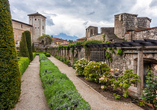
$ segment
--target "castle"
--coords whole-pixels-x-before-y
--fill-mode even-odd
[[[151,19],[147,17],[138,17],[138,15],[136,14],[123,13],[115,15],[114,16],[114,27],[101,27],[101,33],[98,33],[98,27],[93,26],[89,26],[86,30],[86,36],[82,38],[78,39],[78,41],[85,40],[103,40],[102,36],[104,33],[107,41],[116,42],[120,42],[124,40],[124,39],[128,41],[137,40],[143,40],[143,38],[147,38],[156,39],[156,37],[153,37],[156,32],[157,28],[157,27],[150,28]],[[148,35],[144,35],[145,32],[142,32],[148,30],[150,31],[146,34]]]
[[[31,35],[31,39],[32,43],[38,43],[38,38],[43,35],[45,34],[46,21],[46,17],[41,14],[37,12],[38,13],[28,14],[29,18],[29,24],[19,21],[12,19],[12,23],[14,35],[14,39],[16,44],[16,47],[20,47],[19,46],[21,39],[22,33],[27,30],[30,31]]]

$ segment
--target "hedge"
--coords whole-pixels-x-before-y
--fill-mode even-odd
[[[20,43],[20,52],[19,50],[20,56],[24,57],[28,57],[30,60],[29,56],[28,47],[27,49],[27,44],[25,34],[23,31]]]
[[[12,23],[10,11],[9,4],[8,0],[0,0],[0,110],[9,110],[15,106],[15,105],[18,101],[21,91],[21,83],[20,72],[19,70],[17,56],[15,44],[13,32]]]
[[[35,58],[36,54],[37,53],[33,52],[33,60]]]
[[[30,61],[34,60],[33,59],[32,49],[31,42],[31,35],[29,31],[24,31],[25,36],[26,38],[27,46],[29,54]]]
[[[44,54],[40,54],[39,56],[40,60],[40,77],[43,84],[44,89],[45,89],[44,91],[47,101],[48,104],[51,109],[52,110],[66,110],[64,109],[73,110],[90,110],[90,106],[89,105],[80,95],[76,89],[74,85],[68,78],[65,74],[61,73],[57,67],[49,60],[48,60]]]
[[[23,75],[23,74],[27,68],[29,64],[29,58],[27,57],[18,57],[18,63],[21,75]]]
[[[38,55],[42,53],[46,55],[46,57],[50,57],[51,54],[47,52],[36,52],[36,55]]]

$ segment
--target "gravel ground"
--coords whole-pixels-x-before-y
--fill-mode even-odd
[[[34,60],[32,61],[27,69],[24,73],[21,78],[22,83],[21,86],[21,93],[19,101],[16,105],[14,109],[11,110],[50,110],[46,102],[46,99],[44,93],[44,88],[43,90],[42,85],[39,75],[40,65],[39,60],[39,56],[36,56]]]
[[[73,83],[78,91],[81,95],[90,105],[92,110],[142,110],[141,108],[130,102],[130,103],[117,102],[108,100],[96,91],[93,89],[88,85],[78,78],[77,78],[75,74],[75,70],[71,67],[69,67],[60,61],[54,58],[55,57],[50,57],[49,59],[57,66],[58,66],[59,70],[63,73],[66,74]]]

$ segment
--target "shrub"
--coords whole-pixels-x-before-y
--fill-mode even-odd
[[[23,74],[27,68],[29,64],[29,58],[27,57],[18,57],[18,61],[19,69],[22,76]]]
[[[48,60],[44,54],[41,54],[39,55],[40,59],[40,77],[43,84],[44,89],[45,89],[44,91],[47,101],[48,104],[51,109],[52,110],[61,110],[65,109],[74,110],[74,109],[81,110],[90,110],[90,106],[89,105],[80,95],[76,89],[74,85],[65,74],[61,73],[57,67],[49,60]]]
[[[111,86],[111,82],[112,84],[111,80],[113,77],[113,75],[109,72],[104,72],[106,73],[102,73],[104,74],[99,76],[101,76],[101,78],[99,78],[99,83],[101,83],[103,87],[103,89],[107,89],[107,87]]]
[[[46,54],[45,52],[46,57],[50,57],[51,54],[46,52]]]
[[[154,110],[156,110],[157,108],[157,92],[156,94],[157,88],[157,79],[154,78],[157,77],[157,76],[154,75],[152,71],[153,70],[147,70],[147,74],[146,78],[147,80],[146,81],[147,85],[146,83],[146,88],[144,88],[144,91],[142,95],[142,100],[143,100],[147,103],[149,103],[153,105]]]
[[[21,87],[20,71],[19,70],[17,56],[16,50],[13,33],[12,23],[8,0],[0,0],[0,110],[9,110],[14,107],[14,106],[18,101],[20,95]]]
[[[130,84],[136,84],[136,83],[141,81],[137,78],[139,77],[135,72],[134,74],[132,69],[128,70],[126,70],[123,75],[122,75],[116,80],[117,79],[112,79],[113,84],[112,85],[114,90],[118,88],[119,86],[122,90],[122,93],[124,88],[124,92],[123,95],[124,97],[128,97],[128,93],[127,89],[132,85]]]
[[[87,59],[83,58],[81,59],[76,61],[76,62],[74,66],[76,70],[76,74],[81,75],[83,75],[84,69],[88,64],[88,63]]]
[[[33,52],[33,60],[35,58],[36,54],[37,53]]]
[[[32,49],[31,42],[31,36],[29,31],[24,31],[25,36],[26,38],[27,46],[29,54],[29,58],[31,62],[33,59]]]
[[[88,63],[88,64],[84,69],[84,73],[83,74],[85,75],[85,79],[91,81],[93,81],[97,83],[99,82],[99,79],[101,76],[102,75],[105,73],[106,73],[110,72],[110,68],[109,67],[106,63],[102,62],[98,62],[92,61]]]
[[[72,63],[72,68],[75,69],[75,66],[74,66],[76,62],[78,59],[79,58],[74,58],[73,65]]]
[[[27,57],[30,59],[29,56],[29,54],[27,46],[26,38],[24,33],[23,31],[22,36],[20,43],[20,53],[19,51],[20,55],[20,56]]]

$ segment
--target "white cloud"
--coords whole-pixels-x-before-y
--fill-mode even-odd
[[[137,14],[140,16],[148,17],[152,19],[151,27],[157,25],[157,12],[156,14],[157,6],[153,4],[157,4],[156,0],[118,0],[114,1],[108,0],[45,0],[47,1],[39,0],[22,0],[24,1],[18,0],[10,0],[10,3],[12,15],[13,19],[15,19],[28,23],[28,19],[27,14],[29,14],[37,12],[37,11],[47,17],[48,17],[48,20],[49,24],[47,24],[46,30],[46,34],[55,35],[55,34],[64,33],[70,36],[84,37],[85,35],[85,28],[86,28],[90,25],[96,26],[99,27],[99,33],[100,31],[100,27],[113,27],[114,25],[114,16],[115,14],[128,12],[130,13]]]

